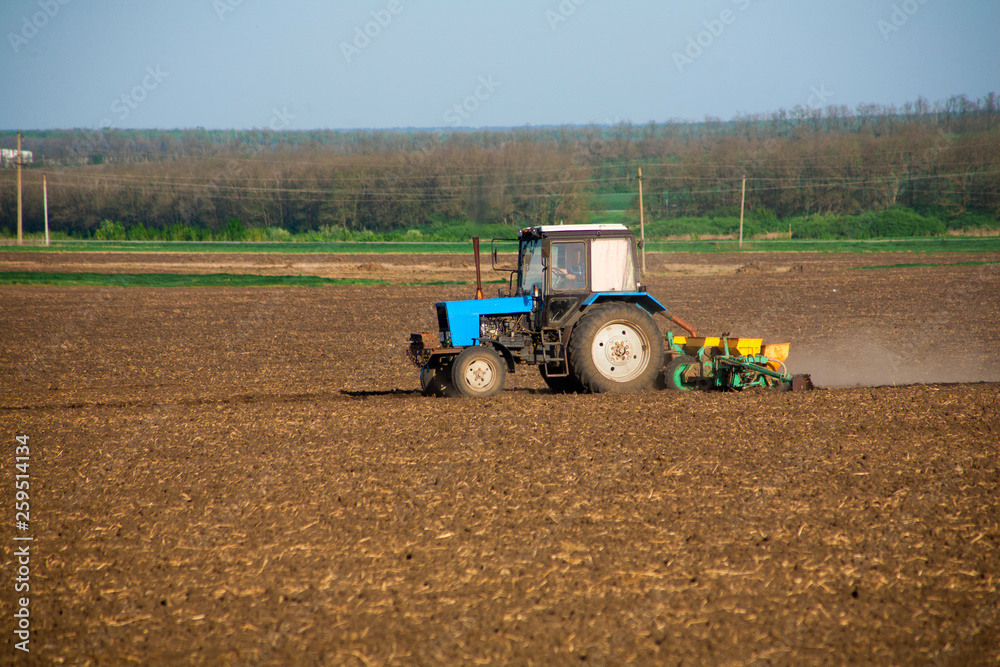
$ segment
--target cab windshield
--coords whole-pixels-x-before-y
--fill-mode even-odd
[[[519,275],[518,294],[530,294],[536,284],[542,290],[543,280],[542,247],[541,239],[531,239],[521,243],[519,254]]]

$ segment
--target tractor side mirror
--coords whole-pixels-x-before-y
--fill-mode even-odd
[[[494,238],[491,242],[491,263],[493,271],[506,272],[512,272],[516,273],[518,269],[505,266],[499,264],[498,251],[499,253],[498,244],[501,243],[516,243],[516,240],[506,239],[500,239]]]

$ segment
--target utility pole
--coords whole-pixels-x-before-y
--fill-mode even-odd
[[[740,218],[739,235],[739,247],[742,248],[743,232],[744,209],[745,203],[745,191],[746,177],[744,173],[742,181],[741,208]]]
[[[47,176],[43,173],[43,198],[44,220],[45,241],[45,245],[49,247],[49,234],[48,217],[47,194]]]
[[[17,169],[17,227],[18,245],[22,245],[23,239],[22,210],[22,178],[21,174],[22,162],[21,137],[21,133],[17,132],[17,152],[18,156],[16,165]]]
[[[641,259],[641,275],[644,276],[646,272],[645,253],[644,230],[643,191],[642,193],[642,178],[641,165],[638,169],[638,185],[639,201],[640,223],[640,237]]]

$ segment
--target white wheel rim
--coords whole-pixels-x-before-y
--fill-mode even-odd
[[[486,360],[482,359],[478,359],[467,365],[464,372],[464,378],[468,385],[474,389],[481,391],[485,390],[491,387],[495,381],[496,377],[496,369]]]
[[[642,331],[624,320],[605,324],[595,335],[592,347],[592,358],[598,371],[607,378],[619,382],[627,382],[640,375],[647,367],[651,353],[648,343]]]

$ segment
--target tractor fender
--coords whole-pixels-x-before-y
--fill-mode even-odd
[[[486,341],[503,357],[506,362],[508,368],[508,372],[513,373],[515,372],[515,362],[512,353],[502,344],[492,341]]]
[[[639,306],[645,310],[651,315],[658,313],[666,312],[667,308],[660,303],[657,299],[645,292],[605,292],[601,293],[594,293],[584,300],[582,304],[584,310],[594,305],[611,302],[621,302],[628,303]]]

